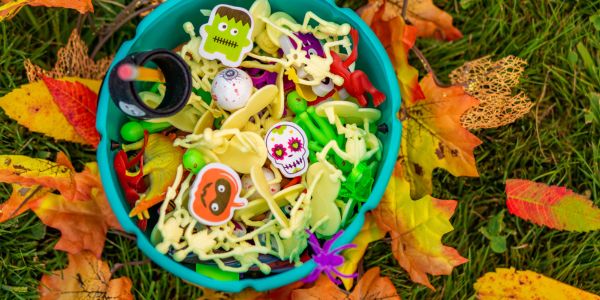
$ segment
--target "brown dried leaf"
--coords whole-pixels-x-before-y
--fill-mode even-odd
[[[450,76],[453,85],[463,85],[466,92],[480,101],[478,105],[471,108],[462,115],[461,120],[462,125],[468,129],[493,128],[509,124],[519,119],[529,112],[533,104],[525,93],[521,92],[514,95],[513,90],[518,84],[527,64],[525,60],[511,55],[494,62],[489,56],[468,62],[453,71]]]
[[[88,47],[81,39],[76,29],[74,29],[71,34],[69,39],[66,45],[58,51],[56,63],[53,70],[48,71],[32,63],[29,59],[25,60],[24,66],[27,72],[27,77],[30,82],[34,82],[42,79],[42,75],[53,78],[58,78],[68,76],[90,79],[102,79],[107,71],[113,58],[112,56],[103,58],[96,62],[88,56]]]

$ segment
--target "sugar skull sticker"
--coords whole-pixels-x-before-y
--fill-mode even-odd
[[[205,166],[196,177],[191,189],[189,197],[189,211],[191,215],[201,223],[210,226],[217,226],[226,223],[233,218],[234,210],[247,206],[247,200],[239,197],[242,185],[239,177],[237,173],[227,166],[219,163],[212,163]]]
[[[272,127],[268,132],[265,138],[268,152],[268,156],[270,160],[282,173],[285,177],[290,178],[299,176],[306,172],[308,168],[308,156],[309,152],[307,144],[308,140],[305,133],[297,124],[290,122],[279,122]]]
[[[209,60],[218,59],[225,65],[231,67],[238,67],[246,54],[252,50],[253,44],[251,37],[253,29],[253,21],[249,12],[243,8],[226,5],[218,5],[212,11],[208,23],[201,26],[200,30],[200,34],[202,38],[199,50],[200,55]]]

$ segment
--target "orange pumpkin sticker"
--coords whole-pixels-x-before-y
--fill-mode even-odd
[[[212,163],[205,166],[196,177],[191,189],[189,201],[189,210],[192,216],[201,223],[210,226],[217,226],[228,222],[233,216],[234,210],[242,208],[247,205],[247,199],[239,197],[242,185],[238,174],[228,166],[218,163]]]

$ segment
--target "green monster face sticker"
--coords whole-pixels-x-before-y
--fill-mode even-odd
[[[246,54],[252,50],[253,44],[251,37],[253,29],[253,21],[249,12],[243,8],[226,5],[218,5],[212,11],[208,23],[201,26],[200,33],[202,39],[199,50],[199,54],[203,57],[211,60],[216,59],[220,60],[223,64],[229,67],[236,67],[240,65]]]

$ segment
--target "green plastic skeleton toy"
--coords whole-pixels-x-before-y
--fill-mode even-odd
[[[253,21],[249,12],[242,8],[225,5],[218,5],[212,11],[208,23],[201,27],[200,32],[202,39],[199,50],[200,55],[208,60],[218,59],[225,65],[231,67],[236,67],[240,65],[246,54],[252,50],[253,44],[251,37],[253,29]]]

